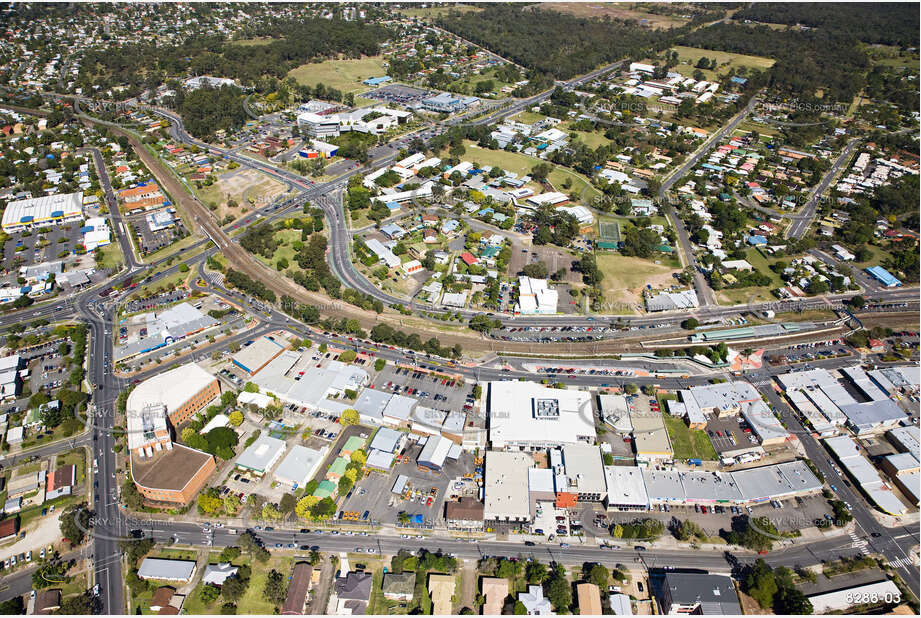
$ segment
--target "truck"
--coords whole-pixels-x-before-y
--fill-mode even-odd
[[[702,460],[698,458],[692,458],[687,460],[687,463],[692,466],[702,466]]]

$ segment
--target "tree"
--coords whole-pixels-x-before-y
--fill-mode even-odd
[[[513,615],[527,615],[527,608],[520,600],[516,600],[513,607]]]
[[[535,263],[526,264],[522,269],[523,274],[528,277],[538,279],[546,279],[548,275],[548,270],[547,266],[544,262],[540,261]]]
[[[224,503],[221,498],[206,493],[202,493],[197,497],[198,511],[203,514],[215,514],[220,513],[223,509]]]
[[[586,579],[587,581],[596,585],[602,590],[606,590],[608,584],[610,579],[610,572],[607,568],[600,564],[593,564],[586,574]]]
[[[287,493],[281,497],[279,504],[279,511],[286,516],[290,514],[295,511],[297,500],[293,494]]]
[[[23,604],[23,596],[17,596],[0,603],[0,614],[5,615],[18,615],[25,614],[25,608]]]
[[[375,370],[379,372],[383,370],[385,368],[386,364],[386,360],[382,358],[378,358],[375,362]]]
[[[350,457],[351,462],[363,466],[367,460],[367,456],[363,450],[357,450],[353,451]]]
[[[344,363],[350,363],[354,361],[357,355],[354,350],[346,350],[340,354],[338,360]]]
[[[200,588],[199,597],[202,603],[206,605],[209,605],[218,599],[220,595],[220,588],[210,584],[205,584]]]
[[[699,327],[699,322],[695,317],[690,317],[681,322],[681,326],[686,330],[694,330]]]
[[[221,562],[231,562],[240,556],[242,552],[240,548],[236,546],[227,546],[221,551],[220,558]]]
[[[44,563],[36,570],[32,574],[32,589],[39,590],[50,587],[58,587],[62,584],[68,582],[70,578],[66,577],[67,567],[65,564],[57,562]]]
[[[225,580],[221,588],[221,596],[228,601],[234,602],[240,599],[247,590],[249,583],[249,578],[245,580],[239,577],[239,572]]]
[[[259,387],[255,384],[251,382],[247,382],[244,386],[244,391],[250,393],[258,393],[259,391]]]
[[[300,499],[295,506],[295,514],[302,519],[309,519],[311,508],[318,503],[320,499],[316,496],[308,495]]]
[[[135,484],[130,480],[126,480],[122,487],[122,499],[129,509],[137,511],[143,507],[144,503],[144,497],[138,490]]]
[[[866,305],[866,301],[864,297],[860,295],[857,295],[850,299],[849,303],[851,307],[858,310],[863,309]]]
[[[229,421],[232,426],[237,427],[241,425],[244,419],[243,413],[238,410],[234,410],[228,417]]]
[[[91,526],[91,513],[87,508],[86,503],[81,503],[68,507],[61,515],[59,521],[60,529],[63,537],[69,540],[72,545],[79,545],[83,542],[86,532]]]
[[[561,564],[556,566],[553,573],[548,581],[544,585],[545,596],[549,599],[555,609],[559,612],[568,610],[572,602],[571,589],[570,583],[565,576],[565,572]]]
[[[87,594],[78,594],[78,595],[66,597],[62,600],[60,609],[58,610],[60,614],[71,615],[89,615],[93,613],[95,601]]]
[[[224,512],[228,515],[235,515],[241,506],[241,500],[236,494],[230,493],[223,498],[223,504]]]
[[[281,518],[281,513],[275,505],[271,503],[264,503],[261,513],[263,519],[273,521],[277,520]]]
[[[354,409],[350,408],[343,411],[342,415],[339,420],[340,424],[344,426],[349,426],[356,425],[360,422],[360,417],[358,411]]]
[[[548,575],[547,567],[542,563],[536,561],[532,561],[527,563],[526,576],[529,584],[534,585],[541,585]]]
[[[287,594],[287,578],[281,573],[273,569],[269,572],[263,592],[263,598],[276,606],[280,605],[285,601]]]

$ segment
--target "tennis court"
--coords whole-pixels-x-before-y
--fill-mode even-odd
[[[600,221],[599,226],[600,240],[604,241],[617,243],[621,242],[621,235],[619,222],[614,221]]]

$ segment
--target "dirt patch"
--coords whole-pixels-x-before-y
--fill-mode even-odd
[[[236,218],[254,209],[261,208],[269,204],[277,197],[285,193],[286,189],[284,184],[268,177],[257,170],[249,169],[238,169],[220,175],[216,183],[209,187],[205,187],[201,190],[202,198],[205,203],[215,203],[219,206],[215,213],[218,220],[222,220],[229,214]],[[231,199],[237,203],[237,207],[227,206]]]
[[[666,29],[680,27],[689,21],[679,17],[664,15],[659,15],[629,8],[631,4],[593,3],[569,3],[551,2],[538,5],[542,10],[550,10],[568,14],[583,18],[598,18],[609,17],[618,19],[635,20],[644,26],[656,29]]]

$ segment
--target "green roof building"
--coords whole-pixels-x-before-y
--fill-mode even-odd
[[[351,436],[346,442],[344,446],[341,448],[340,453],[343,455],[349,455],[353,452],[361,449],[364,447],[365,441],[364,439],[357,436]]]
[[[329,480],[325,480],[320,482],[317,488],[313,493],[313,495],[321,499],[332,496],[337,490],[337,484]]]
[[[339,457],[331,464],[327,472],[327,478],[337,480],[343,476],[350,461],[348,458],[343,457]]]

